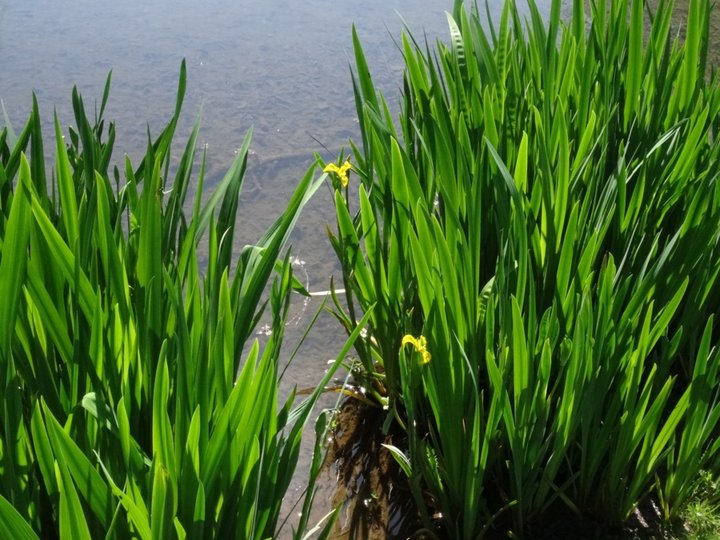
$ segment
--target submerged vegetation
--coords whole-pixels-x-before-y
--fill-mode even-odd
[[[527,17],[509,0],[499,22],[486,21],[479,9],[457,2],[449,18],[450,40],[432,49],[405,33],[400,44],[406,65],[399,121],[373,84],[359,39],[353,31],[356,69],[352,79],[362,140],[335,163],[318,162],[327,175],[306,172],[284,212],[258,242],[233,255],[233,239],[250,138],[249,132],[230,170],[206,199],[202,198],[205,158],[196,159],[197,124],[176,167],[169,157],[185,89],[185,70],[182,66],[175,114],[138,165],[111,166],[115,127],[103,120],[110,78],[94,121],[89,121],[79,92],[72,92],[76,124],[66,141],[55,119],[55,165],[48,174],[37,103],[18,137],[8,126],[0,132],[0,388],[0,537],[268,538],[276,534],[281,504],[299,457],[301,433],[324,386],[354,346],[353,373],[384,416],[384,428],[405,433],[387,446],[407,478],[425,538],[538,537],[562,521],[567,531],[590,524],[611,534],[632,518],[670,526],[683,520],[696,535],[717,533],[720,472],[720,171],[720,84],[707,64],[710,1],[690,0],[687,38],[680,40],[671,32],[672,1],[663,1],[652,13],[643,0],[574,0],[567,23],[561,17],[561,1],[553,0],[546,19],[531,0]],[[344,293],[332,288],[333,311],[349,336],[345,347],[308,400],[278,404],[278,363],[291,292],[306,293],[293,277],[286,242],[301,210],[325,178],[333,186],[337,223],[329,238],[342,267]],[[323,443],[319,437],[296,537],[307,530]],[[264,346],[251,336],[266,303],[271,309],[272,333]],[[197,250],[205,238],[208,263],[201,268]],[[185,201],[194,177],[195,201]]]

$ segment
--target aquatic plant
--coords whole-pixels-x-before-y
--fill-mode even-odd
[[[594,1],[587,19],[583,0],[574,0],[568,23],[561,19],[561,1],[554,0],[545,19],[532,0],[525,20],[513,1],[506,2],[500,21],[484,21],[477,4],[468,10],[458,1],[449,22],[450,39],[431,50],[406,33],[400,45],[406,63],[399,123],[373,84],[357,33],[353,33],[356,67],[353,79],[362,144],[352,144],[353,170],[359,178],[356,205],[340,189],[335,192],[337,226],[330,237],[342,266],[346,303],[336,299],[334,311],[350,333],[365,310],[373,305],[367,335],[354,344],[365,378],[378,380],[378,395],[408,432],[408,446],[390,448],[407,474],[426,528],[441,537],[478,538],[495,528],[523,537],[558,514],[620,526],[648,496],[659,504],[665,520],[675,520],[704,470],[720,472],[719,431],[720,203],[718,121],[720,86],[706,64],[710,2],[690,0],[687,37],[682,41],[671,33],[672,1],[661,1],[648,22],[643,0]],[[405,336],[423,336],[431,362],[418,363],[415,348],[403,346]]]
[[[323,180],[310,169],[295,189],[284,212],[256,244],[245,247],[237,258],[233,251],[238,202],[246,168],[251,132],[247,134],[231,167],[204,202],[205,153],[194,177],[199,122],[194,125],[177,166],[172,166],[170,154],[186,86],[186,69],[183,61],[174,116],[156,139],[148,138],[147,151],[136,168],[126,156],[123,165],[111,167],[115,129],[103,119],[111,82],[109,76],[95,121],[90,121],[78,90],[72,92],[76,126],[70,129],[67,143],[55,118],[55,167],[48,174],[37,101],[22,132],[17,137],[8,126],[0,132],[0,292],[4,306],[0,314],[0,536],[4,538],[198,538],[219,537],[268,538],[275,534],[282,500],[297,464],[303,428],[323,385],[300,405],[294,405],[294,394],[278,404],[278,363],[291,292],[302,289],[293,277],[286,247],[289,235],[304,205]],[[254,327],[269,301],[273,331],[263,347],[254,336]],[[186,197],[195,177],[195,199],[186,215]],[[200,241],[206,242],[207,265],[200,266]],[[301,524],[307,524],[308,503]]]

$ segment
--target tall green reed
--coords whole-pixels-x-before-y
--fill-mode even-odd
[[[303,428],[324,385],[341,362],[337,361],[313,394],[297,406],[293,394],[278,404],[278,363],[292,290],[302,290],[292,273],[286,246],[297,216],[322,181],[311,168],[297,186],[282,214],[256,244],[244,247],[237,259],[233,252],[238,202],[246,168],[251,132],[247,134],[233,164],[204,203],[205,154],[195,175],[199,123],[194,125],[177,166],[171,166],[171,150],[187,82],[183,62],[174,116],[155,140],[148,135],[147,151],[136,168],[127,156],[121,166],[111,166],[115,127],[103,118],[110,87],[110,76],[96,118],[89,120],[79,91],[72,91],[76,125],[66,143],[55,117],[55,167],[48,174],[37,102],[19,137],[6,128],[0,134],[0,290],[6,306],[0,314],[0,384],[3,410],[0,423],[0,536],[79,538],[202,538],[215,537],[266,538],[274,536],[283,498],[297,464]],[[255,326],[269,301],[273,332],[263,347],[253,335]],[[200,241],[207,239],[207,268],[200,268]],[[193,177],[196,181],[194,202],[186,199]]]
[[[677,517],[703,468],[719,474],[717,317],[720,306],[720,196],[716,132],[720,94],[716,76],[706,76],[709,2],[691,0],[687,39],[681,42],[670,33],[672,2],[661,2],[644,35],[647,6],[640,0],[593,3],[587,21],[584,2],[576,0],[569,21],[561,20],[561,2],[554,1],[545,20],[532,0],[525,21],[512,1],[506,2],[500,21],[483,23],[477,4],[469,11],[458,1],[449,22],[450,37],[433,51],[405,34],[401,44],[406,66],[398,128],[372,81],[358,38],[353,34],[357,68],[353,80],[363,145],[353,147],[354,169],[360,178],[358,211],[352,215],[346,193],[336,192],[338,227],[332,238],[341,259],[348,305],[356,305],[355,314],[340,315],[350,331],[361,308],[374,305],[368,336],[355,344],[360,356],[373,350],[373,369],[380,372],[410,438],[407,449],[392,448],[409,477],[427,529],[435,509],[442,513],[444,533],[459,538],[481,537],[495,526],[522,536],[559,511],[620,525],[648,495],[660,501],[665,520]],[[400,347],[405,334],[425,337],[432,360],[425,365],[417,347]]]

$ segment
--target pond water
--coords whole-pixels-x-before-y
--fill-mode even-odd
[[[55,107],[63,125],[72,124],[70,91],[77,84],[89,107],[101,98],[107,72],[112,69],[113,83],[106,117],[117,121],[116,161],[126,152],[137,161],[146,143],[146,126],[156,135],[172,113],[181,59],[187,59],[187,91],[183,118],[177,129],[179,142],[188,134],[197,115],[202,114],[201,140],[208,150],[208,186],[218,181],[231,162],[249,126],[255,126],[251,154],[241,205],[238,246],[254,241],[284,208],[290,191],[308,167],[316,150],[330,160],[358,134],[349,68],[352,61],[351,26],[355,22],[376,82],[392,105],[397,102],[403,62],[393,40],[398,38],[405,20],[417,37],[425,33],[431,43],[447,34],[445,11],[453,9],[451,0],[324,0],[308,0],[304,2],[210,0],[206,2],[179,0],[100,2],[96,0],[35,0],[28,2],[0,0],[0,94],[12,123],[19,128],[30,110],[32,90],[36,93],[45,123],[50,121]],[[338,274],[324,225],[334,222],[330,190],[321,189],[304,213],[293,236],[293,253],[299,258],[298,271],[311,290],[328,289],[331,274]],[[345,336],[329,315],[322,315],[296,358],[288,378],[301,388],[313,386],[343,343]],[[316,300],[296,306],[287,340],[291,351],[320,302]],[[491,10],[498,14],[503,2],[490,1]],[[304,484],[304,474],[291,488],[299,492]],[[550,0],[537,0],[541,9],[547,13]],[[49,122],[45,130],[46,138],[51,132]]]

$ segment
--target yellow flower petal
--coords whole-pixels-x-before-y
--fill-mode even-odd
[[[343,187],[347,187],[349,180],[349,172],[351,168],[351,164],[349,160],[346,160],[344,164],[339,167],[334,163],[329,163],[323,170],[323,172],[336,174],[342,183]]]
[[[346,160],[344,164],[340,167],[340,174],[347,174],[351,167],[351,164],[349,160]]]
[[[427,348],[427,341],[425,337],[421,336],[417,338],[411,335],[405,335],[402,340],[401,345],[404,346],[408,344],[412,345],[414,347],[415,351],[421,354],[422,358],[421,364],[423,365],[429,363],[432,357],[430,353]]]
[[[413,346],[417,347],[418,341],[414,336],[410,335],[405,335],[402,340],[401,345],[404,346],[408,344],[412,344]]]

